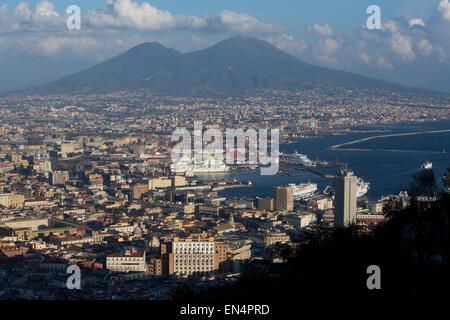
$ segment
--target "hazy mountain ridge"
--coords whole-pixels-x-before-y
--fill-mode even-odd
[[[374,79],[346,72],[319,67],[304,62],[288,54],[263,40],[239,36],[222,41],[206,49],[184,54],[174,49],[166,48],[158,43],[143,43],[121,54],[85,70],[50,83],[21,91],[27,94],[98,94],[124,90],[151,89],[163,94],[172,95],[198,95],[237,94],[262,89],[295,89],[320,85],[334,85],[364,88],[373,88],[393,90],[412,90],[401,85],[381,80]]]

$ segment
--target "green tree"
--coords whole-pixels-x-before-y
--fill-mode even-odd
[[[416,196],[426,196],[431,197],[434,193],[434,189],[436,185],[436,182],[433,170],[422,170],[413,176],[413,180],[410,184],[409,191],[411,195]]]

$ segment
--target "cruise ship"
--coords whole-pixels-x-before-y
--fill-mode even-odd
[[[357,184],[357,193],[356,195],[358,198],[364,196],[369,191],[370,187],[370,183],[368,182],[363,181],[363,179],[359,178]],[[328,186],[324,189],[323,193],[327,195],[331,195],[334,194],[334,187],[332,186]]]
[[[310,160],[307,156],[308,155],[301,154],[296,151],[292,154],[288,154],[284,155],[287,161],[288,160],[301,162],[299,163],[302,164],[302,165],[310,167],[315,166],[314,162]]]
[[[432,169],[432,162],[428,161],[424,163],[423,163],[421,167],[423,169]]]
[[[357,197],[361,197],[365,195],[368,191],[370,187],[370,183],[368,182],[364,182],[362,178],[358,179],[357,186],[358,187],[357,192]]]
[[[314,194],[317,189],[317,184],[308,182],[309,183],[302,183],[298,185],[294,184],[287,185],[293,189],[293,198],[296,200],[308,197]]]
[[[179,174],[183,174],[190,175],[198,173],[206,173],[223,172],[227,172],[231,169],[222,161],[213,160],[213,159],[205,161],[197,161],[199,162],[185,159],[181,159],[178,163],[174,163],[170,165],[170,169],[172,173]]]

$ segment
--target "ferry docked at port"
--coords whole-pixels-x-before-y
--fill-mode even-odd
[[[309,167],[314,167],[315,165],[314,161],[310,160],[307,156],[308,155],[301,154],[296,151],[292,154],[281,154],[287,161],[291,161],[298,162],[303,165]]]
[[[190,175],[200,173],[212,173],[227,172],[231,169],[222,161],[211,159],[204,161],[195,161],[186,158],[182,158],[181,160],[176,163],[171,164],[170,167],[171,172],[177,174],[183,174]]]
[[[295,184],[288,184],[288,187],[291,187],[293,190],[293,196],[294,200],[297,200],[309,197],[313,195],[317,190],[317,184],[308,182],[309,183],[301,183],[297,185]]]

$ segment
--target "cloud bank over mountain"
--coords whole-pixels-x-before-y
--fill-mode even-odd
[[[393,19],[382,19],[382,30],[368,30],[363,23],[350,30],[341,30],[329,23],[313,23],[303,30],[294,30],[290,27],[274,23],[269,17],[225,9],[207,14],[178,14],[159,8],[147,1],[125,0],[108,0],[102,8],[82,11],[82,30],[67,30],[66,21],[68,14],[55,8],[55,3],[48,0],[42,0],[33,6],[24,1],[14,6],[0,5],[0,71],[8,66],[17,65],[20,78],[20,60],[36,56],[50,60],[65,58],[79,67],[91,65],[110,57],[142,42],[157,41],[182,52],[186,52],[205,48],[218,41],[233,35],[247,35],[265,39],[279,48],[310,63],[355,72],[369,76],[430,88],[430,84],[450,73],[450,0],[436,0],[434,10],[430,16],[401,17]],[[37,65],[30,75],[38,77],[44,71]],[[60,73],[71,71],[62,67]],[[447,90],[446,86],[437,89]]]

